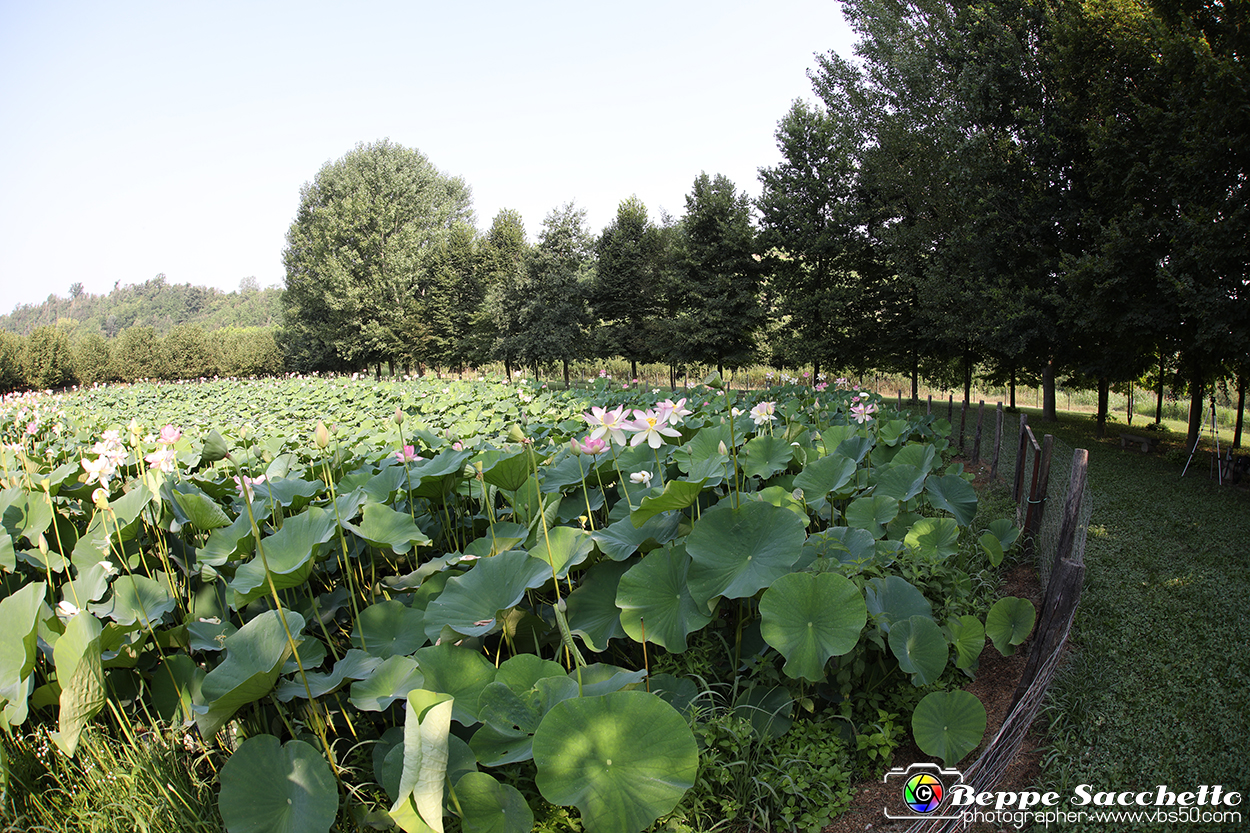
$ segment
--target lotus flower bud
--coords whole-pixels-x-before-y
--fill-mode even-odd
[[[405,416],[402,410],[398,407],[397,407],[392,418],[396,425],[402,426],[405,419]]]
[[[330,441],[330,436],[329,431],[323,422],[319,421],[314,431],[313,437],[316,445],[319,449],[323,449],[327,447]]]

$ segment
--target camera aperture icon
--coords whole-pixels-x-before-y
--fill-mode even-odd
[[[962,781],[962,774],[958,769],[944,768],[936,763],[912,763],[907,769],[895,768],[886,772],[883,780],[894,785],[898,788],[897,797],[891,801],[892,807],[883,808],[886,817],[892,819],[941,819],[958,817],[943,813],[944,801],[952,787]]]
[[[903,790],[903,800],[905,804],[917,813],[928,814],[937,810],[941,803],[944,793],[943,783],[933,775],[927,772],[913,774],[905,783]]]

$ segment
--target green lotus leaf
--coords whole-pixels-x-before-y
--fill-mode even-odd
[[[991,565],[996,567],[1002,562],[1004,555],[1003,547],[1001,541],[990,532],[984,532],[978,540],[979,544],[986,555]]]
[[[426,546],[432,543],[430,538],[415,524],[409,514],[397,511],[388,506],[378,503],[365,503],[361,523],[357,526],[347,525],[350,529],[373,546],[382,550],[389,549],[397,555],[403,555],[412,551],[415,546]]]
[[[253,529],[245,511],[229,526],[214,530],[203,547],[197,550],[197,560],[199,564],[217,567],[225,564],[230,560],[250,553],[254,547]]]
[[[288,478],[274,480],[267,480],[253,486],[253,493],[257,499],[275,502],[286,508],[294,507],[297,511],[307,505],[310,499],[321,493],[325,487],[321,481],[308,481],[301,478]]]
[[[483,465],[482,470],[483,478],[487,483],[508,491],[515,491],[523,485],[532,473],[528,452],[510,452],[492,449],[482,453],[479,457]]]
[[[403,465],[395,465],[393,458],[388,458],[381,470],[367,480],[361,488],[367,501],[372,503],[385,504],[391,503],[394,496],[402,492],[406,495],[407,481],[407,473]]]
[[[941,477],[930,477],[926,483],[925,489],[930,505],[937,509],[949,512],[953,515],[960,526],[968,526],[976,513],[977,497],[972,485],[956,474],[949,474]]]
[[[795,478],[794,487],[802,489],[809,503],[829,494],[838,492],[851,483],[856,471],[856,462],[851,458],[835,453],[820,458],[807,464]]]
[[[82,730],[105,706],[104,674],[101,663],[101,626],[99,620],[87,613],[79,613],[70,619],[63,634],[57,639],[54,649],[54,661],[60,686],[58,731],[51,735],[58,747],[67,755],[73,756]]]
[[[454,789],[461,811],[461,824],[465,833],[528,833],[533,826],[534,816],[523,795],[514,787],[508,784],[502,784],[489,774],[480,772],[470,772],[461,777],[456,783]]]
[[[868,530],[876,540],[885,536],[885,527],[899,512],[899,502],[894,498],[882,495],[855,498],[846,508],[845,519],[850,527]]]
[[[778,650],[787,661],[783,669],[788,676],[818,682],[825,678],[825,665],[831,657],[844,655],[854,648],[867,621],[867,609],[862,592],[848,579],[835,573],[792,573],[777,579],[760,598],[761,634],[767,643]]]
[[[687,582],[691,561],[684,548],[667,548],[652,551],[620,578],[615,604],[620,610],[619,618],[624,632],[636,642],[649,641],[675,653],[686,651],[688,634],[701,629],[711,621],[711,616],[701,610],[688,589]]]
[[[426,636],[433,641],[438,639],[445,625],[465,636],[485,635],[496,627],[499,614],[517,605],[528,589],[539,587],[551,578],[551,566],[520,550],[513,550],[488,558],[478,559],[467,573],[449,579],[442,592],[427,605],[424,619]]]
[[[353,683],[350,688],[350,700],[355,707],[363,711],[383,711],[396,701],[404,699],[411,690],[422,687],[425,683],[425,678],[416,661],[409,657],[400,655],[394,655],[380,663],[370,675]]]
[[[425,613],[415,610],[394,599],[371,605],[361,611],[351,634],[352,644],[373,656],[383,659],[396,655],[410,655],[428,642],[424,628]]]
[[[694,782],[698,766],[697,748],[691,728],[676,710],[655,695],[637,691],[621,691],[599,697],[574,698],[557,704],[543,720],[533,741],[537,785],[544,798],[556,805],[577,805],[587,829],[602,833],[639,833],[674,808]]]
[[[631,519],[620,520],[592,533],[591,537],[603,553],[615,561],[623,561],[638,552],[642,546],[651,540],[657,545],[662,545],[676,537],[682,517],[681,513],[673,511],[654,515],[637,528]]]
[[[228,833],[324,833],[330,829],[337,814],[339,801],[338,785],[323,755],[308,743],[293,739],[284,746],[273,735],[256,735],[245,740],[227,760],[220,773],[221,787],[218,806]]]
[[[996,649],[1004,656],[1011,656],[1019,645],[1025,641],[1032,630],[1036,616],[1035,608],[1029,600],[1015,597],[1003,597],[996,602],[987,615],[985,625],[986,634],[992,641]]]
[[[895,465],[909,465],[914,466],[926,475],[931,472],[937,458],[936,448],[932,444],[922,443],[912,443],[901,448],[891,461]]]
[[[913,682],[919,686],[926,685],[936,680],[944,670],[948,659],[949,647],[944,634],[931,617],[916,615],[909,618],[896,621],[890,629],[888,640],[890,649],[897,659],[902,670],[912,676]]]
[[[716,597],[737,598],[750,597],[789,571],[800,555],[805,536],[805,523],[792,512],[763,502],[745,501],[737,509],[723,503],[702,513],[686,540],[686,549],[694,562],[689,573],[690,594],[710,613]]]
[[[871,452],[875,445],[875,439],[871,437],[859,436],[851,436],[837,444],[835,453],[853,459],[857,465]]]
[[[942,758],[947,766],[952,766],[977,747],[984,735],[987,723],[987,715],[984,707],[974,694],[962,690],[932,692],[922,699],[912,715],[912,733],[917,746],[926,754]]]
[[[172,654],[154,671],[152,679],[153,701],[159,716],[164,720],[176,726],[194,720],[193,704],[197,701],[202,701],[202,682],[207,673],[186,653]]]
[[[329,673],[306,671],[304,676],[296,676],[282,680],[277,689],[275,695],[282,703],[297,698],[308,699],[310,693],[313,698],[321,697],[338,689],[347,680],[366,680],[371,678],[383,663],[383,658],[370,655],[360,649],[350,649],[334,666],[333,670]]]
[[[418,689],[409,693],[406,705],[403,744],[403,763],[397,799],[390,810],[391,818],[409,833],[424,833],[428,828],[441,833],[443,826],[443,798],[447,767],[451,717],[453,708],[452,700],[445,694]]]
[[[762,435],[754,438],[747,442],[739,456],[739,464],[743,472],[748,476],[760,477],[765,480],[788,467],[794,455],[794,449],[784,438],[768,435]]]
[[[888,446],[896,446],[910,434],[910,422],[905,419],[896,419],[882,422],[878,425],[878,436],[880,441]]]
[[[529,551],[530,556],[547,566],[549,577],[553,568],[560,579],[566,577],[570,568],[583,562],[593,548],[594,543],[588,531],[568,526],[558,526],[536,534],[537,542]]]
[[[0,601],[0,702],[5,720],[12,725],[19,725],[26,721],[29,696],[33,686],[40,618],[52,615],[44,601],[47,585],[43,582],[33,582],[23,586]]]
[[[694,504],[703,490],[706,481],[702,480],[693,482],[678,480],[670,480],[665,485],[662,493],[656,496],[643,497],[638,507],[630,515],[631,523],[636,527],[641,527],[655,516],[665,512],[684,509]]]
[[[174,488],[171,492],[173,501],[182,512],[191,525],[202,530],[213,530],[230,525],[231,519],[212,498],[198,490],[194,491],[182,491]]]
[[[157,580],[141,575],[124,574],[116,578],[111,585],[112,595],[102,603],[88,605],[93,614],[112,619],[120,625],[130,625],[137,624],[145,628],[154,627],[160,622],[163,616],[176,608],[177,602],[163,573],[157,572]]]
[[[670,674],[663,673],[650,675],[649,682],[650,691],[659,696],[684,715],[690,706],[699,695],[698,685],[691,679],[686,677],[676,677]]]
[[[476,731],[469,742],[479,762],[487,766],[498,766],[530,759],[532,755],[532,738],[542,719],[557,703],[578,696],[577,681],[562,673],[557,677],[546,677],[538,680],[528,689],[514,689],[498,681],[492,682],[483,689],[479,698],[478,711],[484,725]]]
[[[557,662],[543,659],[533,654],[518,654],[504,661],[496,670],[495,681],[507,686],[515,691],[525,691],[530,689],[541,679],[560,677],[566,677],[566,670]]]
[[[247,623],[225,641],[226,656],[223,662],[206,675],[201,686],[201,694],[205,702],[194,706],[196,721],[202,737],[211,738],[221,729],[240,707],[259,699],[272,691],[283,665],[291,654],[292,648],[279,611],[265,611]],[[286,625],[297,640],[305,622],[301,615],[289,610],[285,612]]]
[[[1010,548],[1020,535],[1020,529],[1009,519],[1001,518],[993,521],[989,524],[988,532],[996,537],[999,541],[1003,550],[1005,551]]]
[[[952,644],[956,651],[956,667],[974,672],[985,643],[985,629],[979,619],[970,615],[964,615],[948,623]]]
[[[918,615],[932,618],[932,606],[918,588],[898,576],[871,579],[865,588],[865,598],[868,611],[877,621],[883,632],[888,633],[892,623]]]
[[[239,609],[271,591],[269,578],[277,590],[300,586],[306,582],[312,571],[315,559],[322,546],[334,536],[338,526],[334,515],[319,507],[310,507],[303,512],[286,519],[281,529],[261,542],[264,550],[264,558],[258,553],[252,560],[238,567],[234,578],[229,585],[234,592],[232,607]]]
[[[496,522],[488,528],[483,536],[469,543],[463,550],[464,554],[483,558],[491,557],[516,548],[528,538],[530,534],[529,528],[520,524],[508,522]]]
[[[926,555],[940,559],[945,559],[958,552],[958,544],[960,532],[956,519],[924,517],[916,521],[904,537],[904,544]]]
[[[496,667],[478,651],[448,643],[437,645],[423,648],[416,653],[416,658],[425,678],[424,687],[429,690],[449,694],[455,698],[456,704],[452,713],[452,719],[466,726],[478,723],[477,706],[482,690],[495,679]]]
[[[590,650],[597,653],[606,650],[608,640],[626,635],[620,624],[620,610],[615,603],[621,576],[636,563],[636,558],[628,561],[601,561],[591,566],[582,577],[581,582],[565,600],[567,607],[567,620],[572,634],[580,636]],[[625,524],[633,528],[626,519]]]
[[[925,484],[926,473],[911,464],[900,464],[895,462],[883,471],[877,478],[874,494],[891,497],[901,502],[905,502],[917,496],[922,490]]]
[[[568,676],[580,684],[580,697],[594,697],[638,686],[643,683],[646,676],[646,669],[632,671],[607,663],[592,663],[580,669],[576,668],[569,672]]]

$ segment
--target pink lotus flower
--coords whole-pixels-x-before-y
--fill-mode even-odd
[[[236,491],[250,501],[253,496],[253,486],[263,484],[267,478],[264,474],[254,478],[243,475],[242,480],[237,476],[232,478],[235,483]]]
[[[182,431],[171,424],[167,424],[161,430],[158,441],[160,444],[171,445],[175,444],[181,438]]]
[[[584,440],[579,443],[576,439],[571,440],[571,447],[575,452],[588,455],[596,455],[602,453],[607,450],[607,444],[603,439],[591,436],[587,436]]]
[[[145,459],[154,469],[166,473],[173,473],[176,469],[176,452],[171,448],[165,448],[152,453],[146,456]]]
[[[761,402],[754,406],[750,411],[750,415],[757,426],[761,426],[774,420],[775,402]]]
[[[694,412],[684,406],[688,400],[684,397],[674,403],[670,398],[661,403],[657,407],[665,410],[668,414],[667,421],[674,426],[680,424],[684,417],[691,415]]]
[[[624,431],[628,428],[628,424],[624,418],[625,406],[620,406],[613,410],[592,406],[590,413],[584,413],[583,417],[592,429],[590,437],[598,439],[606,436],[610,436],[611,441],[623,447],[627,442]]]
[[[680,433],[667,425],[667,417],[662,411],[634,409],[635,419],[623,426],[635,434],[630,440],[630,446],[640,445],[644,440],[654,449],[658,449],[664,442],[663,436],[674,437],[680,437]]]
[[[875,404],[863,402],[851,405],[851,414],[858,424],[864,424],[872,419],[872,414],[876,412],[877,408]]]
[[[416,454],[415,447],[411,445],[406,445],[399,451],[395,452],[396,459],[401,463],[413,462],[425,459]]]

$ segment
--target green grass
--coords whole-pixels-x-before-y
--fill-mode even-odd
[[[1174,424],[1161,455],[1120,448],[1117,428],[1109,426],[1106,439],[1096,440],[1092,418],[1085,415],[1063,414],[1060,423],[1042,425],[1042,430],[1073,446],[1090,450],[1089,479],[1095,503],[1085,554],[1087,571],[1069,659],[1051,689],[1047,748],[1043,762],[1043,786],[1068,794],[1076,784],[1090,784],[1094,790],[1132,790],[1164,784],[1177,791],[1218,784],[1245,794],[1250,788],[1247,760],[1250,747],[1250,523],[1250,491],[1244,486],[1220,486],[1208,478],[1210,455],[1201,447],[1186,477],[1180,477],[1187,455],[1182,424]],[[1040,415],[1029,414],[1031,424],[1040,424]]]

